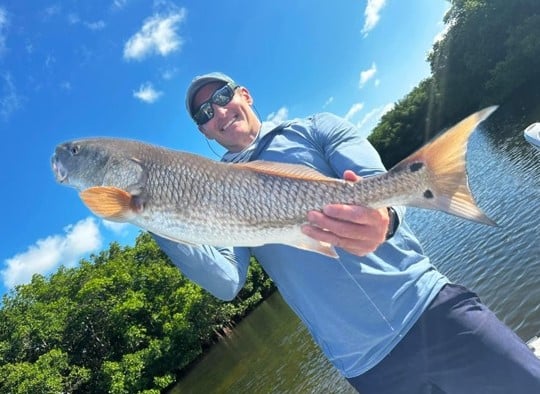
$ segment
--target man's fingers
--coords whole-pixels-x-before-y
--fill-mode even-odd
[[[335,204],[331,204],[324,207],[323,210],[324,215],[328,216],[328,217],[340,220],[354,223],[361,224],[365,223],[373,213],[371,209],[361,206],[349,205]],[[309,214],[308,219],[309,221]]]
[[[343,175],[343,179],[349,181],[353,182],[357,182],[361,180],[363,178],[356,174],[351,170],[346,170]]]
[[[376,249],[376,244],[370,241],[365,241],[357,239],[352,239],[340,236],[337,235],[331,232],[314,226],[304,225],[301,230],[307,235],[322,242],[328,243],[357,255],[362,256],[372,252]]]

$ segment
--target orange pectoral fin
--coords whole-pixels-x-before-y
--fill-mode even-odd
[[[123,222],[127,221],[135,213],[132,207],[132,195],[126,191],[115,187],[105,187],[100,186],[89,188],[80,192],[80,196],[85,205],[96,215],[108,220]]]

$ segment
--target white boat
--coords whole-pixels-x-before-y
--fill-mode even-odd
[[[540,149],[540,122],[536,122],[528,126],[524,131],[524,138],[531,144],[537,148]]]
[[[528,341],[527,344],[529,347],[535,354],[539,359],[540,357],[540,338],[536,336],[535,336]]]

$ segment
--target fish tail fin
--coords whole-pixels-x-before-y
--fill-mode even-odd
[[[422,198],[416,198],[410,205],[422,208],[441,210],[459,217],[489,225],[498,226],[495,222],[485,215],[476,204],[469,188],[466,167],[466,160],[467,142],[470,135],[480,123],[486,119],[492,112],[496,110],[498,106],[491,106],[472,114],[455,125],[449,130],[398,164],[395,168],[406,168],[413,172],[424,165],[428,168],[429,188],[423,192]]]

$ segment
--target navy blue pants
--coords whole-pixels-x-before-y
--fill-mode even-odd
[[[362,394],[404,393],[409,394],[468,394],[491,393],[510,394],[521,394],[540,393],[540,361],[520,338],[497,318],[480,300],[476,294],[461,286],[451,284],[444,287],[410,331],[389,355],[383,361],[363,375],[348,380]]]

